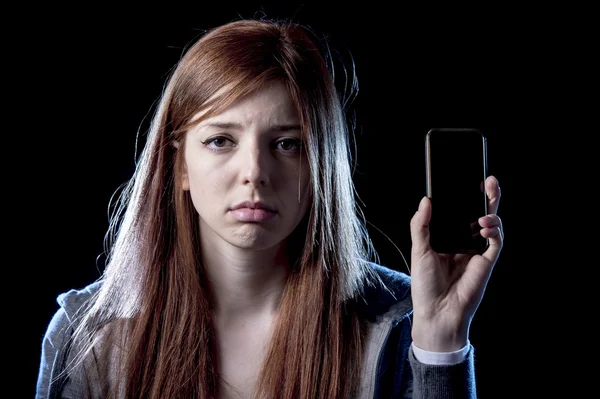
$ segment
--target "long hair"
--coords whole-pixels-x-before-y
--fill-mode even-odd
[[[279,313],[254,392],[259,398],[346,398],[352,396],[360,374],[364,327],[356,304],[364,286],[376,277],[367,262],[374,254],[355,196],[351,166],[352,155],[345,111],[334,81],[326,45],[308,28],[295,23],[260,20],[239,20],[208,31],[186,51],[169,78],[151,123],[146,143],[132,178],[122,192],[116,210],[112,216],[109,232],[113,238],[100,289],[86,309],[75,335],[80,359],[94,359],[101,379],[112,396],[159,398],[217,398],[220,382],[217,362],[210,290],[199,254],[199,221],[188,191],[181,189],[181,178],[186,131],[206,118],[219,113],[238,100],[276,79],[285,84],[297,108],[310,167],[312,203],[306,217],[289,237],[291,270],[279,303]],[[200,120],[192,118],[200,111],[204,111]]]

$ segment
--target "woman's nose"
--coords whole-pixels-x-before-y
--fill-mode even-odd
[[[267,185],[270,183],[271,166],[270,165],[270,152],[268,149],[260,148],[257,146],[252,146],[244,155],[241,174],[244,184],[250,184],[257,187]]]

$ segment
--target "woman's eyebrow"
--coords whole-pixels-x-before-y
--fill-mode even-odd
[[[300,131],[302,129],[301,128],[300,124],[278,124],[271,126],[268,130],[271,132],[281,132],[296,131],[296,130]]]
[[[209,122],[207,123],[203,123],[198,127],[202,129],[207,128],[228,129],[233,129],[240,130],[243,128],[242,125],[236,123],[230,122]]]
[[[242,130],[243,126],[240,124],[232,122],[209,122],[198,126],[202,129],[208,128]],[[278,124],[270,126],[268,129],[269,132],[285,132],[292,131],[301,130],[301,125],[296,123],[291,124]]]

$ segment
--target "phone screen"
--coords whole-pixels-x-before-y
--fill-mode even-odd
[[[483,133],[477,129],[442,128],[430,130],[426,136],[426,157],[427,193],[432,205],[432,216],[430,222],[430,244],[437,253],[483,253],[488,245],[488,240],[481,236],[478,219],[487,214],[487,201],[484,184],[487,174],[487,140]]]

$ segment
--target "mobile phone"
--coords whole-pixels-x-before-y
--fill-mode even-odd
[[[426,193],[431,201],[432,213],[429,226],[430,232],[430,245],[437,253],[459,253],[482,254],[487,248],[490,242],[480,234],[481,227],[478,222],[479,217],[487,215],[487,197],[484,183],[488,173],[487,150],[487,139],[483,132],[478,129],[468,128],[433,128],[426,135]]]

